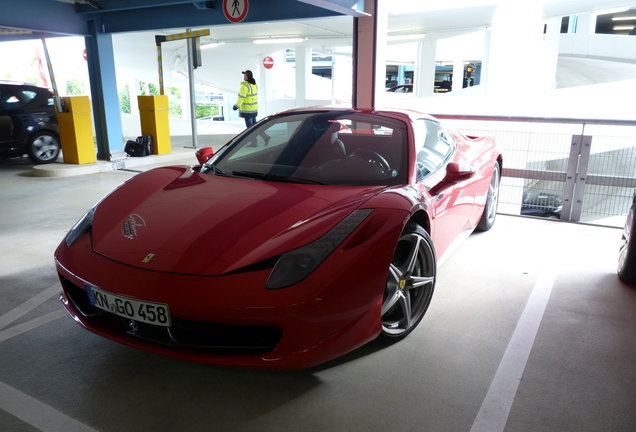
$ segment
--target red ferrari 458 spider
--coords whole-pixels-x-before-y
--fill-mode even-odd
[[[495,222],[502,158],[491,138],[468,137],[444,127],[433,117],[410,111],[384,111],[309,109],[288,111],[268,117],[234,138],[213,155],[209,148],[197,151],[200,165],[157,168],[133,177],[89,210],[71,229],[54,254],[63,289],[62,302],[72,317],[86,329],[126,345],[186,360],[225,365],[288,369],[311,367],[346,353],[380,336],[390,340],[402,339],[416,327],[429,307],[436,280],[437,261],[457,241],[476,229],[489,230]]]

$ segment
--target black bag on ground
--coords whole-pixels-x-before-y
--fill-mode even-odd
[[[129,156],[134,157],[140,157],[147,156],[152,154],[152,136],[139,136],[135,141],[129,140],[126,143],[124,150]]]

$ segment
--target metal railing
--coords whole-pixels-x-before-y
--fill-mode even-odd
[[[622,226],[632,201],[633,192],[636,187],[636,121],[584,119],[564,119],[512,117],[437,115],[446,124],[468,135],[489,135],[494,137],[503,152],[504,167],[500,193],[499,213],[530,215],[608,226]]]

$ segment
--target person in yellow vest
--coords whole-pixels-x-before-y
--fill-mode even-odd
[[[234,110],[239,110],[239,115],[244,118],[246,127],[249,127],[256,123],[256,119],[258,112],[258,87],[254,78],[251,70],[242,71],[244,80],[241,84],[240,87],[237,100],[233,107]]]

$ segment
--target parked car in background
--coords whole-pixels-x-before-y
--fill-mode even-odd
[[[438,260],[472,230],[488,231],[495,223],[502,159],[493,139],[470,137],[444,127],[434,118],[417,112],[314,109],[301,109],[270,116],[241,133],[214,155],[211,148],[198,149],[199,167],[176,166],[159,168],[136,175],[87,212],[71,229],[54,254],[63,290],[62,302],[76,322],[95,333],[130,346],[186,360],[227,365],[282,369],[309,367],[339,356],[377,337],[395,341],[406,337],[424,317],[433,296]]]
[[[618,277],[625,282],[632,284],[636,284],[636,214],[636,191],[635,189],[632,205],[628,213],[621,240],[618,263]]]
[[[60,144],[59,131],[55,114],[53,95],[48,89],[22,83],[0,81],[0,155],[5,157],[20,156],[26,154],[37,164],[51,163],[57,159],[60,151]]]
[[[563,200],[561,196],[557,194],[546,192],[533,190],[525,191],[522,199],[521,214],[528,216],[537,216],[555,219],[560,219],[563,205]]]
[[[411,84],[404,84],[402,85],[396,85],[386,90],[387,92],[400,93],[412,93],[413,91],[413,85]]]

